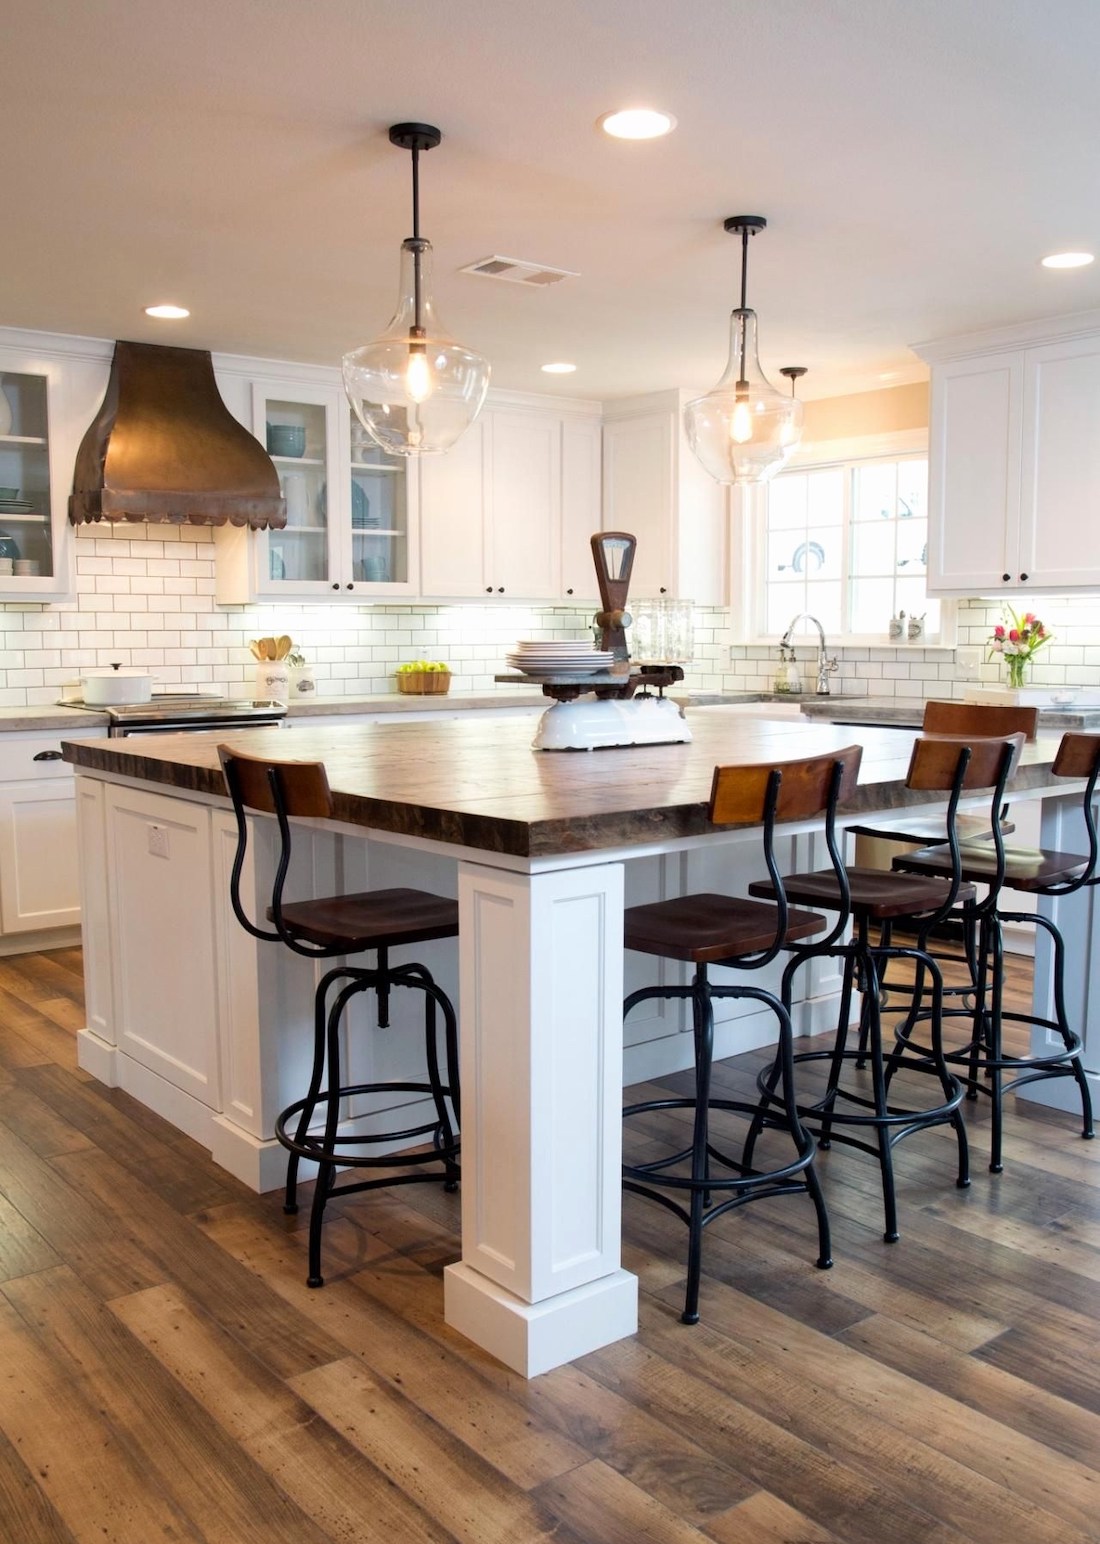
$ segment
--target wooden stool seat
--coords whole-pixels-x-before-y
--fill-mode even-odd
[[[931,876],[923,881],[916,877],[900,879],[898,875],[883,870],[852,867],[847,869],[852,914],[876,921],[894,920],[903,917],[919,917],[942,908],[950,894],[950,881]],[[791,900],[802,905],[819,905],[831,910],[837,910],[842,904],[837,877],[830,870],[791,875],[784,879],[784,889]],[[753,895],[767,896],[772,893],[769,881],[756,881],[748,887]],[[956,898],[963,901],[974,898],[973,885],[962,885]],[[945,873],[951,874],[949,861]]]
[[[674,899],[630,908],[625,913],[625,948],[662,957],[700,963],[716,963],[770,948],[776,937],[776,906],[713,893],[698,893]],[[784,945],[819,932],[827,926],[827,918],[810,911],[790,910],[783,939]]]
[[[1087,855],[1063,853],[1036,848],[1005,845],[1003,883],[1008,888],[1029,892],[1039,892],[1049,885],[1071,882],[1086,871],[1089,861]],[[951,858],[948,849],[938,845],[897,856],[893,861],[894,871],[926,875],[951,874]],[[975,883],[986,882],[998,874],[997,854],[992,844],[984,842],[961,843],[962,872],[965,880]]]
[[[892,842],[909,842],[933,845],[947,841],[943,818],[911,816],[901,813],[884,822],[846,826],[848,835]],[[958,813],[956,820],[956,831],[960,842],[991,840],[992,834],[988,812]],[[1002,836],[1012,835],[1016,829],[1014,823],[1003,817],[999,823]]]
[[[328,949],[338,948],[354,954],[379,947],[389,948],[458,935],[458,902],[423,891],[399,888],[287,903],[282,906],[282,916],[289,933],[297,939]],[[270,907],[267,918],[274,920]]]

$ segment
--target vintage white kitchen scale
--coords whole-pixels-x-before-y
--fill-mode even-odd
[[[602,607],[593,620],[601,638],[600,649],[613,655],[613,664],[596,672],[579,670],[541,671],[538,677],[545,695],[555,700],[540,719],[532,747],[539,750],[583,750],[690,742],[692,735],[678,705],[663,696],[664,689],[683,679],[683,667],[672,662],[631,664],[625,629],[631,622],[627,599],[636,543],[635,536],[621,532],[603,532],[590,538]],[[523,677],[514,673],[496,676],[496,680],[514,682]]]

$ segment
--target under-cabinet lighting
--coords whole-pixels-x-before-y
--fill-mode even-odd
[[[190,316],[190,310],[179,305],[165,303],[145,307],[145,314],[155,319],[184,319]]]
[[[542,372],[555,375],[564,375],[576,372],[577,366],[573,363],[560,361],[544,364],[541,368]]]

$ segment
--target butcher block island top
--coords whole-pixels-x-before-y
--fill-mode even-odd
[[[864,748],[860,787],[846,811],[862,815],[930,800],[904,788],[913,731],[751,719],[726,708],[688,711],[692,743],[580,752],[537,752],[531,749],[531,721],[446,720],[295,729],[290,733],[269,730],[155,735],[94,742],[63,742],[64,755],[78,770],[115,774],[172,789],[212,796],[226,795],[216,748],[224,742],[245,753],[325,763],[334,798],[336,819],[343,823],[526,859],[703,836],[714,830],[706,818],[713,770],[716,764],[776,763],[861,743]],[[1020,791],[1049,785],[1049,770],[1058,743],[1056,735],[1027,746],[1011,788]]]

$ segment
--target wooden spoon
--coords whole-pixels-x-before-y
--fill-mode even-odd
[[[290,653],[294,643],[289,635],[280,635],[275,641],[275,660],[282,660]]]
[[[249,643],[250,652],[257,661],[262,661],[264,657],[259,640],[251,640]]]

